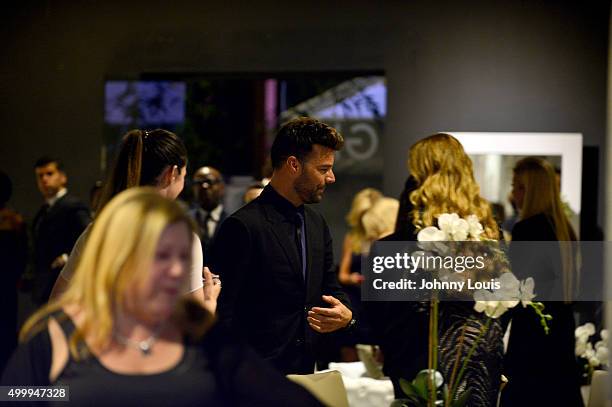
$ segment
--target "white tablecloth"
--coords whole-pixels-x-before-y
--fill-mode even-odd
[[[342,378],[346,389],[350,407],[356,407],[389,406],[394,399],[393,385],[389,379],[376,380],[368,377],[364,377],[366,370],[362,362],[356,362],[352,363],[329,363],[329,370],[337,370],[342,374]]]

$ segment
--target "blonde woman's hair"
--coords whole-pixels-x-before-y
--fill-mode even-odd
[[[473,214],[477,216],[484,228],[484,236],[491,239],[499,239],[499,231],[488,202],[480,196],[480,189],[474,178],[472,162],[457,139],[447,134],[439,133],[425,138],[419,141],[410,148],[409,153],[408,167],[418,186],[415,190],[410,193],[409,199],[414,208],[411,213],[411,219],[417,231],[425,227],[434,225],[438,216],[444,213],[456,213],[461,217],[466,217]]]
[[[104,207],[94,224],[74,276],[68,288],[60,297],[44,306],[25,322],[19,337],[22,342],[46,326],[47,317],[67,306],[76,306],[84,318],[69,339],[70,351],[75,359],[86,357],[87,353],[82,345],[86,337],[97,350],[107,346],[112,338],[115,315],[123,310],[128,294],[128,289],[136,284],[140,284],[148,278],[160,236],[167,226],[181,222],[188,226],[190,241],[195,229],[191,220],[179,204],[163,197],[154,188],[138,187],[129,189],[119,194]],[[207,312],[185,299],[177,307],[174,318],[186,334],[202,335],[212,319]]]
[[[552,222],[557,240],[560,242],[563,275],[564,299],[569,302],[577,276],[575,272],[575,257],[571,245],[563,242],[576,241],[577,237],[564,211],[557,182],[554,168],[548,161],[535,157],[527,157],[517,162],[513,170],[515,179],[521,182],[525,187],[522,207],[520,208],[520,218],[525,219],[540,214],[545,214]]]
[[[386,197],[382,197],[376,201],[372,207],[362,216],[362,222],[365,232],[365,236],[368,241],[373,241],[393,233],[399,208],[399,202],[397,199]]]
[[[349,235],[351,239],[351,248],[354,253],[362,253],[363,244],[367,241],[366,234],[362,220],[363,215],[383,196],[381,192],[373,188],[366,188],[358,192],[355,196],[354,196],[350,210],[346,217],[346,221],[350,227]]]

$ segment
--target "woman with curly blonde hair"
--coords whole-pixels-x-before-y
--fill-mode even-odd
[[[480,189],[474,178],[472,161],[465,152],[459,141],[448,134],[438,133],[420,140],[410,148],[408,165],[411,176],[416,180],[417,188],[409,193],[408,198],[413,208],[410,213],[413,224],[417,231],[425,227],[434,225],[437,217],[444,213],[455,213],[464,218],[470,215],[476,215],[484,228],[484,235],[489,239],[499,239],[499,231],[488,202],[480,196]]]
[[[420,140],[410,148],[408,164],[410,175],[400,199],[401,204],[395,233],[382,240],[391,241],[401,241],[416,240],[417,233],[423,228],[436,225],[438,217],[445,213],[455,213],[463,218],[475,215],[484,228],[483,237],[490,239],[499,239],[499,232],[488,202],[480,196],[480,189],[473,176],[472,163],[458,140],[448,134],[438,133]],[[471,348],[473,352],[458,387],[457,398],[469,390],[468,406],[495,406],[501,378],[501,365],[503,356],[502,327],[498,320],[491,321],[489,327],[485,329],[486,317],[473,310],[473,303],[465,301],[455,302],[445,301],[439,304],[439,331],[438,368],[446,380],[450,379],[458,354],[465,358]],[[399,384],[399,378],[412,380],[418,372],[427,366],[429,303],[415,302],[390,302],[377,311],[375,332],[385,333],[379,337],[382,351],[386,355],[384,371],[393,381],[396,398],[406,398]],[[477,339],[482,331],[482,338]]]

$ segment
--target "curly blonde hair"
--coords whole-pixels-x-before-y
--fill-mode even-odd
[[[493,217],[489,203],[480,196],[480,189],[474,178],[472,162],[457,139],[447,134],[439,133],[427,137],[419,141],[410,148],[409,152],[408,169],[416,181],[418,186],[408,197],[413,206],[411,214],[412,222],[417,230],[434,225],[437,217],[444,213],[456,213],[461,217],[476,215],[484,228],[484,236],[491,239],[499,239],[499,229]]]
[[[396,199],[383,196],[377,200],[371,208],[363,214],[361,222],[365,231],[365,237],[370,241],[376,240],[393,233],[395,226],[399,205],[399,201]]]

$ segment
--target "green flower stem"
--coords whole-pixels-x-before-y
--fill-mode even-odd
[[[528,304],[534,309],[534,310],[539,317],[540,319],[540,323],[543,328],[546,335],[548,335],[550,331],[550,329],[548,325],[548,320],[552,320],[552,316],[549,314],[545,314],[543,311],[545,307],[544,303],[538,302],[532,302]]]
[[[452,389],[455,382],[455,379],[457,372],[462,349],[465,337],[465,332],[467,327],[467,323],[463,325],[463,326],[459,340],[456,357],[455,360],[449,383],[448,384],[449,388]],[[451,392],[447,392],[447,395],[445,403],[445,407],[450,407],[452,398]]]
[[[439,336],[438,329],[438,306],[439,302],[435,299],[433,300],[434,324],[433,331],[434,335],[433,358],[433,368],[434,372],[437,371],[438,363],[438,334]]]
[[[459,383],[460,383],[463,375],[468,363],[472,356],[480,340],[485,334],[488,330],[492,318],[487,318],[485,325],[472,345],[463,363],[456,380],[452,387],[450,391],[450,396],[451,400],[453,399]]]
[[[437,371],[438,353],[438,301],[435,297],[430,300],[429,330],[428,362],[428,379],[430,396],[428,402],[429,406],[434,407],[437,397],[437,391],[435,383],[435,372]]]

